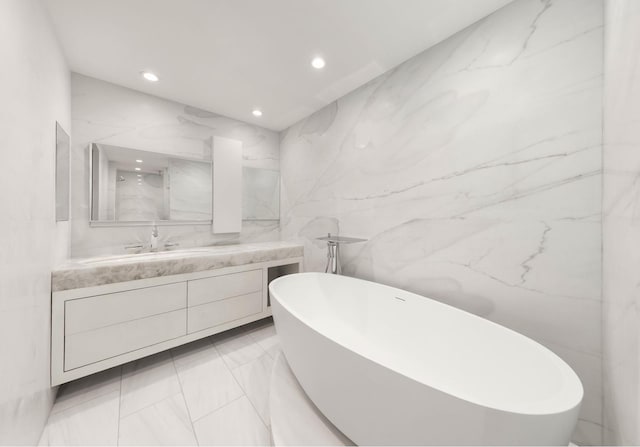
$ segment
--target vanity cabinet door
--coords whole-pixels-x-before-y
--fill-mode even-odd
[[[65,301],[65,331],[64,370],[66,371],[179,337],[186,335],[187,315],[186,307],[187,301],[187,289],[186,282],[131,290]]]
[[[262,312],[263,300],[261,291],[225,299],[188,308],[188,333],[192,333],[207,329],[245,317]]]
[[[195,280],[188,281],[188,333],[197,332],[262,312],[263,308],[263,273],[262,268],[250,271],[230,274]]]
[[[188,305],[191,307],[236,296],[245,295],[254,292],[262,291],[262,269],[251,270],[251,271],[222,275],[201,279],[188,281]]]

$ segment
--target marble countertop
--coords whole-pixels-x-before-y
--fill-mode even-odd
[[[52,271],[52,291],[60,291],[177,274],[189,273],[297,257],[303,257],[303,245],[290,242],[276,241],[270,242],[216,246],[159,252],[109,256],[83,259],[73,259]]]

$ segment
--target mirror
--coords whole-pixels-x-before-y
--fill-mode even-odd
[[[90,153],[90,216],[92,225],[121,226],[141,224],[210,224],[212,220],[213,169],[210,153],[199,157],[166,154],[92,142],[89,147]],[[265,220],[279,220],[280,176],[278,170],[249,167],[242,167],[242,220],[260,221]]]
[[[212,167],[211,160],[190,158],[96,143],[90,145],[90,179],[91,221],[96,222],[116,222],[123,223],[146,222],[207,223],[212,221]]]
[[[56,211],[56,221],[68,221],[69,217],[70,165],[70,137],[56,121],[56,160],[55,183]]]

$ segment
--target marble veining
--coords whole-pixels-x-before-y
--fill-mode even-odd
[[[52,291],[60,291],[128,281],[149,278],[211,270],[227,267],[299,257],[303,256],[303,244],[275,241],[269,242],[209,247],[191,250],[184,250],[124,256],[114,256],[73,260],[58,267],[52,273]]]
[[[632,0],[606,0],[605,5],[605,94],[603,212],[603,275],[604,371],[605,443],[620,445],[636,445],[640,444],[640,325],[640,295],[637,290],[640,283],[640,255],[638,249],[640,245],[640,181],[640,100],[640,2]]]
[[[264,169],[248,168],[244,167],[242,175],[243,186],[242,189],[242,214],[244,219],[254,220],[275,220],[279,219],[280,183],[280,175],[279,171]]]
[[[281,133],[281,219],[283,238],[300,240],[305,246],[305,270],[324,270],[326,250],[315,238],[328,233],[367,238],[368,242],[342,248],[343,273],[404,289],[451,304],[517,330],[551,348],[576,370],[587,390],[574,440],[579,444],[602,444],[601,225],[603,50],[603,0],[518,0],[377,78]]]
[[[88,160],[88,147],[91,142],[143,150],[192,159],[211,159],[212,136],[220,136],[243,141],[243,167],[279,172],[279,140],[276,132],[187,105],[178,103],[81,75],[72,72],[71,79],[72,146],[71,154],[71,257],[88,257],[106,254],[124,253],[124,247],[133,243],[148,243],[150,227],[91,227],[89,223]],[[160,241],[178,242],[182,248],[216,244],[222,242],[255,242],[280,240],[279,224],[277,220],[258,222],[244,221],[241,232],[237,234],[217,235],[212,233],[210,224],[190,225],[164,225],[160,231]],[[173,218],[210,220],[210,201],[204,197],[211,192],[201,185],[194,188],[193,176],[195,167],[175,162],[172,174],[170,211]],[[197,176],[206,177],[206,171],[197,170]],[[127,213],[136,212],[128,206]],[[190,194],[181,194],[187,188]]]

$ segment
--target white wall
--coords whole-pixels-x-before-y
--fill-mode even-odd
[[[324,270],[326,247],[313,239],[329,232],[369,239],[368,243],[344,247],[344,273],[396,286],[458,306],[526,334],[554,350],[574,368],[583,381],[586,393],[574,441],[584,445],[602,443],[601,331],[601,190],[603,5],[601,0],[519,0],[365,85],[281,133],[282,210],[280,219],[284,238],[297,238],[305,243],[305,269]]]
[[[0,164],[4,167],[0,179],[0,339],[0,444],[36,444],[49,412],[55,392],[49,385],[50,310],[50,273],[53,264],[65,258],[68,253],[68,223],[55,223],[55,120],[70,132],[70,99],[69,72],[44,8],[38,0],[1,0],[0,5],[0,54],[2,58],[0,73]]]
[[[72,171],[72,215],[72,257],[81,257],[124,252],[124,246],[133,243],[149,243],[150,227],[93,228],[89,226],[88,157],[88,147],[91,142],[100,143],[177,155],[200,156],[210,154],[212,137],[217,135],[243,141],[244,166],[279,170],[279,148],[278,133],[209,112],[77,74],[71,76],[73,136],[71,155]],[[222,241],[240,241],[273,240],[279,238],[279,226],[277,222],[244,222],[242,233],[238,235],[219,236],[211,234],[211,226],[160,226],[160,239],[180,243],[181,248],[213,244]]]
[[[632,445],[640,445],[640,373],[639,369],[640,357],[640,295],[638,289],[640,282],[640,168],[640,3],[636,0],[606,0],[605,5],[605,118],[604,125],[603,259],[604,339],[605,443]]]

